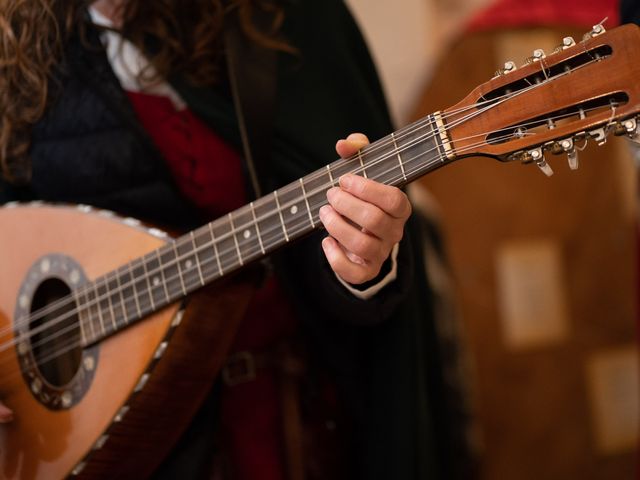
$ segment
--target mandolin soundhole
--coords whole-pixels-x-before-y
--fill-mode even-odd
[[[44,309],[44,315],[33,317],[30,323],[31,341],[31,350],[38,369],[43,378],[52,386],[58,388],[63,387],[70,383],[80,368],[82,357],[82,348],[80,342],[80,330],[76,308],[76,304],[70,296],[71,291],[65,282],[57,278],[50,278],[43,281],[37,288],[34,294],[31,305],[31,313]]]

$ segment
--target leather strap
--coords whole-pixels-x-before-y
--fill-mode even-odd
[[[269,162],[275,106],[277,71],[277,52],[273,49],[264,48],[249,40],[243,33],[236,15],[230,15],[225,28],[225,42],[228,74],[243,145],[244,157],[255,199],[263,195],[261,186],[274,187],[268,184],[267,166]],[[271,20],[268,14],[258,8],[254,20],[257,27],[267,31]]]

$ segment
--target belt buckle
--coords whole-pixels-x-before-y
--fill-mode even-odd
[[[229,356],[222,370],[222,379],[227,386],[232,386],[254,380],[256,377],[256,366],[254,356],[248,351],[240,351]]]

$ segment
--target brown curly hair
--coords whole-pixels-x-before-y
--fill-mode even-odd
[[[20,184],[28,183],[31,175],[31,163],[29,157],[31,127],[42,117],[51,98],[50,82],[57,66],[63,61],[65,43],[74,32],[82,33],[86,25],[86,9],[93,0],[1,0],[0,5],[0,176],[11,183]],[[159,78],[166,78],[170,75],[181,75],[193,84],[203,85],[216,83],[219,73],[219,58],[221,54],[221,32],[224,18],[232,14],[237,15],[241,29],[248,38],[266,47],[291,52],[292,48],[276,36],[284,16],[280,0],[126,0],[119,13],[122,19],[121,33],[140,48],[148,52],[145,47],[150,40],[155,48],[147,55]],[[256,8],[271,14],[272,24],[266,30],[258,28],[253,19]]]

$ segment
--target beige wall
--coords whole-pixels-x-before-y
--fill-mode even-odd
[[[471,12],[489,1],[486,0],[346,0],[359,23],[368,42],[380,73],[394,119],[399,126],[406,123],[410,114],[415,110],[415,102],[432,72],[433,67],[451,38]]]

